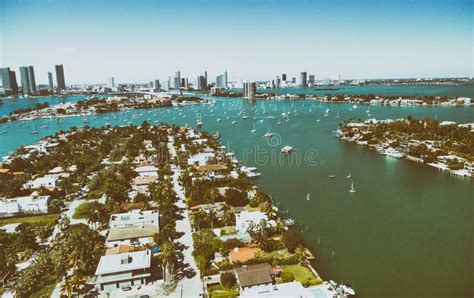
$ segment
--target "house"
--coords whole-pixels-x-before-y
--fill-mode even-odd
[[[149,210],[143,211],[136,209],[126,213],[112,214],[109,221],[109,228],[116,228],[139,227],[145,225],[150,225],[155,227],[157,233],[159,229],[159,215],[157,210]]]
[[[237,282],[241,291],[250,288],[257,286],[266,285],[273,285],[275,276],[271,266],[267,263],[262,263],[260,264],[248,265],[244,265],[240,267],[235,268],[234,272],[236,276]]]
[[[158,229],[153,225],[145,224],[139,227],[117,228],[110,229],[110,230],[106,239],[106,247],[110,248],[116,246],[124,244],[127,245],[137,245],[139,246],[153,243],[152,235],[158,233]]]
[[[48,203],[50,198],[48,195],[44,196],[37,196],[35,192],[28,196],[13,198],[6,199],[4,198],[0,198],[0,216],[6,216],[13,215],[19,213],[48,213]]]
[[[235,248],[229,252],[229,258],[231,263],[243,263],[249,260],[254,259],[256,255],[261,250],[258,248],[247,247],[243,247],[239,248],[237,247]]]
[[[304,287],[299,281],[295,281],[285,283],[272,285],[260,285],[245,289],[240,292],[240,297],[289,297],[310,298],[314,297],[310,290]]]
[[[134,171],[138,173],[140,177],[141,176],[145,176],[154,177],[158,176],[158,168],[152,165],[149,165],[145,166],[141,166],[134,169]]]
[[[106,255],[101,257],[95,273],[97,277],[96,283],[101,291],[109,292],[116,289],[124,288],[130,286],[144,285],[149,277],[151,276],[151,250],[142,250],[144,251],[131,252],[118,254]]]
[[[159,177],[155,176],[142,176],[138,175],[140,176],[135,177],[133,181],[134,181],[134,187],[137,191],[141,193],[145,193],[148,189],[148,185],[157,181]]]
[[[44,187],[45,188],[56,188],[58,183],[59,178],[55,176],[45,176],[43,177],[39,177],[33,180],[26,183],[25,182],[24,188],[37,189]]]
[[[110,255],[126,253],[132,252],[135,248],[134,246],[128,245],[119,245],[114,247],[106,249],[105,255]]]
[[[243,233],[247,232],[248,229],[251,224],[258,225],[263,220],[268,220],[268,218],[266,214],[262,212],[258,211],[252,212],[247,211],[243,211],[241,212],[236,214],[236,227],[238,231],[238,232]]]

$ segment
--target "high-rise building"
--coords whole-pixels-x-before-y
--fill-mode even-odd
[[[207,84],[205,76],[201,75],[199,77],[198,75],[197,82],[197,88],[198,90],[202,90],[206,89],[207,85]]]
[[[29,80],[28,67],[24,66],[23,66],[19,68],[20,72],[21,85],[23,94],[30,94],[30,84]]]
[[[66,86],[65,82],[63,65],[61,64],[59,65],[55,65],[56,73],[57,85],[59,93],[62,90],[66,90]]]
[[[108,77],[108,87],[112,89],[115,88],[115,78],[113,77]]]
[[[48,79],[49,87],[49,91],[53,91],[54,89],[53,76],[51,72],[48,72]]]
[[[296,77],[292,77],[292,83],[295,84],[296,82]]]
[[[12,91],[12,95],[18,95],[18,86],[17,82],[16,75],[15,71],[11,71],[10,69],[10,80]]]
[[[252,98],[256,93],[256,83],[254,82],[244,82],[243,85],[243,97],[248,98]]]
[[[301,72],[300,77],[300,86],[305,87],[307,86],[307,73],[305,72]]]
[[[312,84],[311,85],[315,83],[315,75],[309,75],[308,78],[308,84]]]
[[[158,79],[155,79],[153,83],[153,88],[155,92],[159,92],[160,90],[160,83]]]
[[[279,76],[277,76],[275,82],[275,88],[281,88],[281,80]]]
[[[34,69],[33,66],[28,66],[28,70],[29,86],[29,90],[31,94],[36,94],[37,92],[35,77]]]
[[[216,80],[216,84],[218,88],[227,88],[228,86],[228,78],[227,71],[225,71],[224,74],[217,76]]]
[[[287,77],[286,74],[282,74],[282,81],[286,81]]]
[[[9,67],[5,68],[0,68],[0,74],[2,85],[4,92],[5,95],[17,95],[18,93],[18,88],[16,80],[16,76],[14,71],[11,71]]]
[[[175,73],[174,82],[174,89],[177,90],[180,88],[181,84],[181,80],[180,71],[178,71]]]

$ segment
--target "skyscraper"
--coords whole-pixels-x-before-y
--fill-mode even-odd
[[[28,70],[29,86],[29,90],[31,94],[36,94],[37,92],[36,86],[35,75],[33,66],[28,66]]]
[[[48,79],[49,87],[49,91],[53,91],[54,89],[53,76],[51,72],[48,72]]]
[[[227,88],[228,84],[228,78],[227,71],[225,71],[224,74],[219,75],[216,79],[216,83],[218,88]]]
[[[287,77],[286,78],[286,74],[282,74],[282,81],[286,81]]]
[[[311,85],[315,83],[315,76],[313,75],[309,75],[308,78],[308,84],[312,84]]]
[[[159,92],[160,90],[160,83],[158,79],[155,79],[154,81],[153,88],[155,92]]]
[[[31,93],[30,90],[29,74],[28,67],[24,66],[23,66],[19,68],[20,72],[21,85],[22,89],[22,93],[26,95]]]
[[[109,77],[108,80],[108,87],[112,89],[115,88],[115,81],[114,77]]]
[[[0,74],[2,85],[4,92],[5,95],[17,95],[18,93],[18,86],[16,80],[16,76],[14,71],[11,71],[9,67],[5,68],[0,68]]]
[[[307,86],[307,73],[305,72],[301,72],[300,77],[300,86],[305,87]]]
[[[254,82],[244,82],[243,85],[243,97],[248,98],[252,98],[256,93],[256,83]]]
[[[181,84],[181,80],[180,71],[178,71],[175,73],[174,82],[174,89],[177,90],[180,88]]]
[[[12,92],[12,95],[18,95],[18,86],[17,82],[16,75],[15,71],[11,71],[10,69],[10,80]]]
[[[62,90],[66,90],[63,65],[61,64],[59,65],[55,65],[56,73],[57,85],[59,93]]]
[[[198,75],[197,82],[197,88],[198,90],[202,90],[206,89],[207,85],[205,76],[201,75],[199,77]]]

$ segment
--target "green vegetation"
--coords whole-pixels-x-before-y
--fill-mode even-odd
[[[289,273],[293,274],[294,279],[300,282],[304,285],[313,285],[317,284],[322,283],[322,280],[316,277],[307,267],[306,267],[302,265],[296,264],[294,265],[288,265],[282,266],[282,271],[283,269],[282,276],[284,274],[289,277]]]
[[[86,218],[86,217],[90,211],[91,204],[86,202],[78,206],[72,216],[73,219],[81,219]]]
[[[211,298],[233,298],[238,297],[239,294],[239,290],[237,288],[227,289],[220,285],[209,286],[208,290]]]
[[[38,215],[22,217],[16,217],[4,219],[0,219],[0,225],[12,224],[17,223],[31,223],[29,224],[38,223],[52,223],[56,221],[60,215],[56,214],[48,214],[46,215]]]

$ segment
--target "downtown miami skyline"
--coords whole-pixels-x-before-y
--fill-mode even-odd
[[[20,66],[34,65],[38,84],[48,84],[47,73],[52,65],[60,63],[67,65],[69,82],[74,84],[102,82],[112,76],[121,82],[147,82],[152,78],[164,79],[178,70],[191,78],[206,70],[214,76],[227,70],[231,75],[231,80],[268,80],[278,73],[298,74],[302,71],[313,73],[319,79],[342,77],[356,79],[438,77],[471,77],[472,71],[472,3],[468,1],[399,1],[392,3],[379,3],[371,1],[348,2],[306,1],[293,4],[288,1],[262,1],[258,3],[229,1],[224,3],[213,1],[199,1],[176,3],[168,1],[122,1],[120,6],[106,1],[99,5],[90,1],[49,1],[45,3],[30,1],[8,1],[2,1],[0,12],[0,29],[2,44],[0,51],[0,65],[18,71]]]

